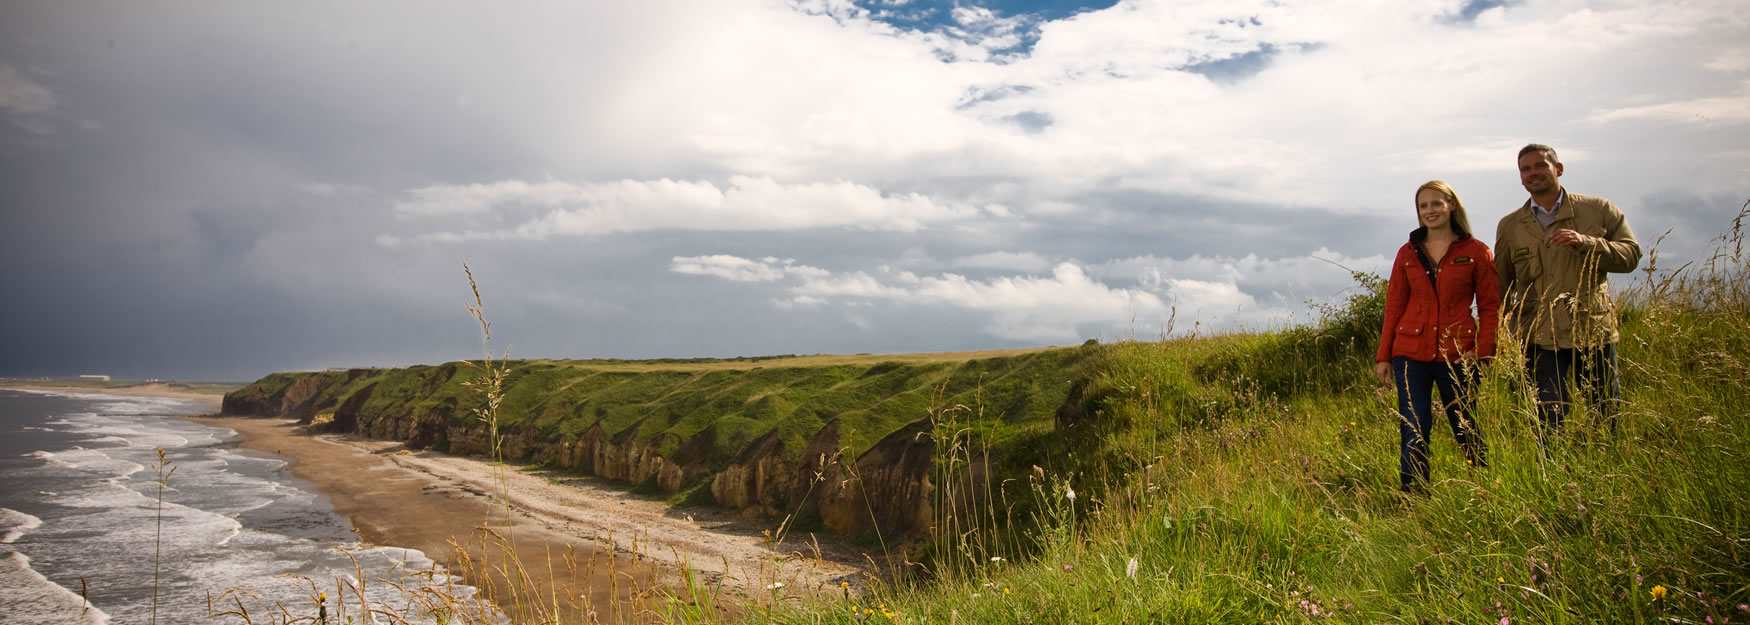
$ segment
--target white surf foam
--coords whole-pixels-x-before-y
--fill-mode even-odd
[[[5,606],[7,622],[52,624],[103,625],[109,622],[110,616],[102,610],[90,605],[78,594],[49,580],[30,567],[30,559],[17,551],[0,555],[0,606]]]
[[[112,457],[101,450],[75,448],[59,452],[53,452],[41,450],[34,451],[26,455],[59,467],[97,474],[112,478],[125,478],[145,469],[144,465]]]
[[[395,587],[399,583],[411,591],[452,581],[425,554],[412,549],[335,543],[347,533],[342,525],[327,531],[319,495],[282,480],[285,461],[220,447],[236,439],[235,431],[182,421],[149,403],[103,402],[95,405],[102,413],[59,414],[52,427],[81,439],[69,449],[31,453],[42,463],[20,469],[17,478],[42,484],[36,494],[44,504],[75,510],[47,515],[16,548],[35,558],[41,574],[16,562],[3,581],[8,589],[28,583],[35,593],[66,604],[67,591],[42,575],[62,580],[92,572],[92,597],[109,613],[97,612],[102,620],[73,621],[80,614],[51,603],[36,612],[12,613],[11,597],[0,598],[0,625],[19,617],[30,623],[143,622],[149,616],[137,599],[147,592],[135,582],[151,578],[149,560],[141,560],[142,549],[161,543],[162,561],[173,562],[161,587],[172,608],[171,622],[195,622],[204,615],[206,595],[237,587],[255,594],[264,610],[273,602],[306,596],[311,581],[325,587],[353,574],[353,561],[335,550],[347,549],[355,555],[369,581],[367,593],[374,604],[399,606],[411,600]],[[154,471],[159,447],[166,450],[177,468],[160,505]],[[465,597],[476,591],[459,583],[452,590]],[[11,525],[24,529],[22,522],[0,522],[0,531]]]
[[[7,508],[0,508],[0,544],[6,544],[13,543],[30,530],[40,527],[42,523],[41,519],[32,515]]]

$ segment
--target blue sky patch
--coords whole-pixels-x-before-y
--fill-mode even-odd
[[[1507,0],[1468,0],[1465,4],[1453,18],[1454,22],[1473,22],[1481,13],[1494,8],[1507,6],[1513,3]]]
[[[968,30],[953,16],[956,7],[987,9],[999,19],[1021,18],[1024,23],[1016,33],[1019,44],[995,51],[1004,54],[1024,54],[1030,51],[1038,38],[1040,24],[1073,16],[1080,13],[1108,8],[1117,4],[1116,0],[911,0],[901,3],[890,0],[854,0],[853,4],[869,12],[871,18],[902,29],[926,32],[939,32],[959,37]]]

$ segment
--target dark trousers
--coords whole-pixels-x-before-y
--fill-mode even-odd
[[[1429,434],[1433,426],[1432,407],[1432,391],[1438,387],[1449,424],[1467,462],[1473,466],[1486,466],[1485,446],[1471,416],[1480,371],[1474,364],[1418,361],[1396,356],[1391,362],[1398,393],[1398,409],[1400,416],[1400,480],[1405,491],[1419,489],[1429,478]]]
[[[1560,432],[1564,420],[1572,405],[1568,381],[1572,378],[1609,431],[1614,433],[1621,402],[1618,362],[1615,344],[1605,344],[1599,347],[1549,350],[1534,346],[1527,348],[1527,367],[1537,387],[1538,411],[1542,427],[1540,434],[1551,435]]]

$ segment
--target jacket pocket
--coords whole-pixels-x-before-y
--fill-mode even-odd
[[[1441,347],[1443,352],[1449,352],[1454,356],[1464,353],[1477,351],[1476,340],[1477,329],[1474,321],[1468,321],[1446,326],[1443,330],[1441,336]]]
[[[1426,356],[1421,356],[1425,339],[1424,334],[1424,328],[1419,325],[1400,324],[1396,330],[1396,336],[1393,342],[1393,355],[1407,355],[1423,358]]]
[[[1512,250],[1512,263],[1514,270],[1514,280],[1521,284],[1528,284],[1540,277],[1542,272],[1542,265],[1541,260],[1535,251],[1527,247],[1519,247]]]

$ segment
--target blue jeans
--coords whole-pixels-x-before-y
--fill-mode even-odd
[[[1418,361],[1401,356],[1393,358],[1391,362],[1398,395],[1398,409],[1400,417],[1400,477],[1402,489],[1417,490],[1429,479],[1429,433],[1433,426],[1432,409],[1432,395],[1435,388],[1439,389],[1446,415],[1456,440],[1470,465],[1486,467],[1485,446],[1471,417],[1480,371],[1474,364]]]

